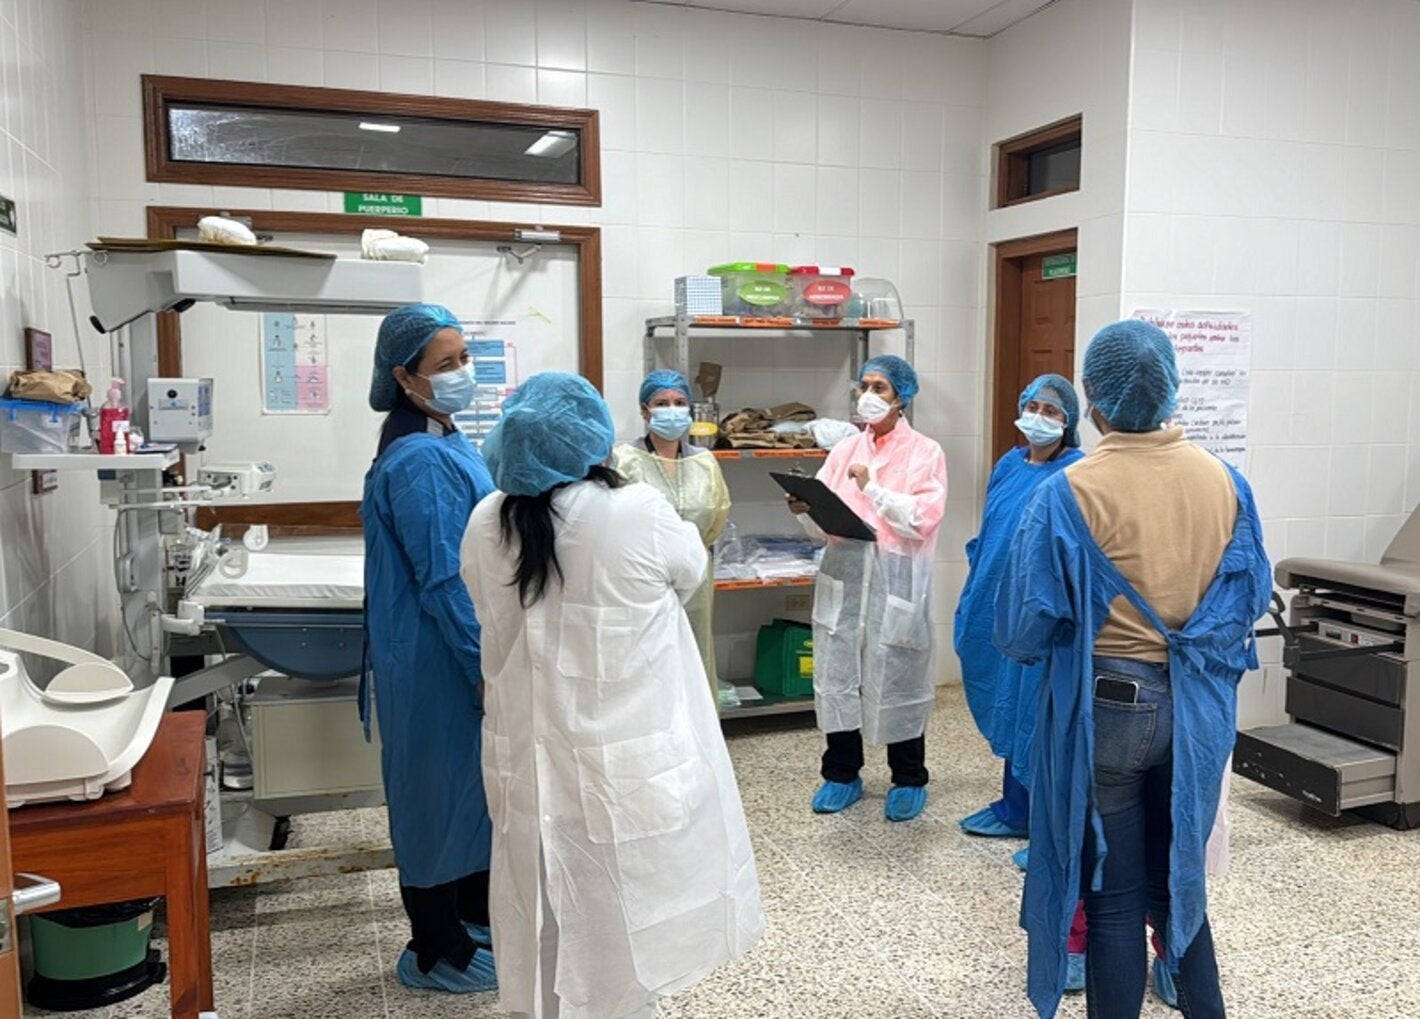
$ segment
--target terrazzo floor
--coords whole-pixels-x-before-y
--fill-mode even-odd
[[[865,769],[866,798],[841,816],[819,817],[809,811],[820,738],[806,722],[734,730],[729,740],[755,845],[769,923],[767,934],[753,952],[661,1006],[662,1019],[909,1019],[1032,1017],[1025,995],[1025,943],[1016,921],[1022,878],[1008,858],[1020,842],[973,839],[961,833],[955,821],[995,797],[999,770],[972,726],[959,688],[943,688],[929,731],[928,749],[933,775],[928,811],[914,823],[890,824],[881,816],[888,775],[880,756]],[[1211,915],[1230,1015],[1239,1019],[1411,1019],[1420,1013],[1420,832],[1400,833],[1354,818],[1327,819],[1243,779],[1232,786],[1232,869],[1211,884]],[[493,995],[459,998],[409,991],[395,981],[392,965],[407,936],[393,871],[213,892],[211,913],[217,1006],[220,1019],[490,1017],[500,1015]],[[385,822],[381,810],[296,818],[292,845],[374,835]],[[100,1014],[111,1018],[167,1015],[166,985]],[[1085,1016],[1083,996],[1068,996],[1060,1016]],[[1150,998],[1144,1016],[1178,1016]]]

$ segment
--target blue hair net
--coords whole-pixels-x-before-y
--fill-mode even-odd
[[[1101,413],[1112,428],[1127,432],[1152,431],[1175,412],[1179,379],[1174,348],[1167,335],[1159,328],[1142,320],[1130,319],[1107,325],[1094,335],[1087,348],[1082,375],[1082,382],[1087,399]]]
[[[543,372],[528,378],[502,405],[502,417],[482,444],[482,452],[497,487],[508,495],[529,496],[545,493],[558,485],[583,479],[591,466],[606,461],[612,449],[614,430],[610,412],[602,396],[583,376],[558,372]]]
[[[676,390],[682,392],[688,400],[692,397],[688,381],[680,372],[669,369],[658,369],[647,375],[639,390],[639,404],[646,407],[657,392],[664,390]]]
[[[908,406],[919,390],[919,382],[916,372],[906,360],[898,356],[885,354],[871,358],[864,364],[859,376],[859,382],[867,373],[874,372],[882,375],[890,382],[903,408]]]
[[[418,355],[438,331],[447,328],[461,328],[456,316],[444,306],[420,303],[403,306],[386,315],[380,324],[375,352],[369,399],[370,406],[377,411],[392,411],[398,402],[399,386],[391,373],[394,367],[406,365]]]
[[[1058,374],[1048,373],[1037,377],[1021,392],[1018,402],[1018,412],[1023,412],[1026,404],[1032,400],[1047,402],[1057,407],[1065,414],[1066,424],[1063,440],[1064,446],[1079,447],[1078,426],[1080,412],[1078,397],[1074,388],[1069,380]]]

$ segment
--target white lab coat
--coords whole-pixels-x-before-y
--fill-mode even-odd
[[[704,580],[707,552],[694,525],[681,521],[661,493],[641,484],[615,490],[582,481],[554,496],[556,547],[564,580],[552,579],[542,600],[524,610],[512,585],[517,552],[500,541],[501,492],[484,500],[473,513],[463,542],[462,570],[482,625],[485,714],[483,768],[494,833],[490,902],[494,945],[503,1007],[515,1013],[566,1019],[616,1019],[641,1013],[658,998],[688,987],[751,947],[765,928],[755,863],[734,775],[696,644],[682,604]],[[556,923],[555,954],[542,945],[545,914]]]

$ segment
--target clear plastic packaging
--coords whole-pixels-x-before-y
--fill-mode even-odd
[[[78,447],[80,423],[84,408],[84,404],[59,404],[46,402],[0,399],[0,451],[23,454],[64,454]]]

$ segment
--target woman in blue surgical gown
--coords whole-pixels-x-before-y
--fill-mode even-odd
[[[488,883],[492,836],[481,773],[482,685],[480,627],[460,571],[460,544],[470,513],[494,487],[481,457],[450,419],[470,404],[475,386],[462,331],[453,313],[434,305],[411,305],[392,312],[380,325],[369,401],[374,410],[388,412],[374,464],[367,475],[361,509],[366,549],[365,566],[367,666],[361,682],[361,716],[368,728],[372,685],[382,747],[382,767],[394,854],[412,939],[396,963],[397,976],[407,986],[455,992],[487,991],[496,988],[488,922]]]
[[[1060,375],[1048,374],[1036,378],[1020,393],[1016,425],[1028,443],[1010,450],[996,463],[987,488],[981,530],[966,548],[970,570],[955,613],[954,643],[961,665],[966,697],[975,722],[996,755],[1004,759],[1002,797],[959,822],[966,832],[979,836],[1025,838],[1029,814],[1029,795],[1017,772],[1027,767],[1026,752],[1033,718],[1032,703],[1019,701],[1019,691],[1034,689],[1039,677],[1039,667],[1027,668],[1003,656],[994,644],[993,631],[996,595],[1009,548],[1027,501],[1042,482],[1082,456],[1078,438],[1079,404],[1072,384]]]

